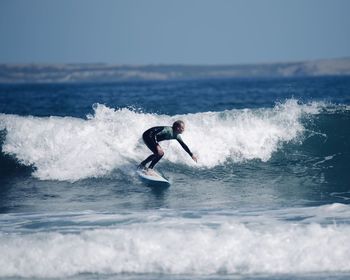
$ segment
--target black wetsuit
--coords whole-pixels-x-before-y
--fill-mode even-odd
[[[159,155],[157,149],[158,142],[165,140],[169,140],[176,139],[187,153],[192,157],[192,153],[188,147],[183,141],[180,135],[180,134],[175,133],[172,127],[168,126],[159,126],[157,127],[153,127],[147,130],[143,133],[143,139],[148,148],[155,154],[151,155],[140,164],[144,166],[149,162],[151,161],[149,168],[153,168],[157,162],[161,159],[163,155]]]

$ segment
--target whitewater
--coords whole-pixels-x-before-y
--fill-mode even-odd
[[[350,278],[350,97],[350,77],[321,77],[316,78],[155,82],[95,84],[0,85],[0,279],[221,279],[331,279],[344,280]],[[142,141],[142,132],[153,126],[170,125],[179,118],[185,122],[186,128],[182,138],[198,158],[198,163],[194,162],[175,140],[160,142],[165,154],[156,167],[170,181],[171,187],[164,189],[152,188],[144,185],[135,172],[136,166],[151,153]]]
[[[271,109],[243,110],[228,110],[220,112],[210,112],[172,116],[142,113],[125,108],[115,110],[100,104],[93,105],[94,113],[85,119],[81,119],[69,117],[27,117],[12,115],[0,115],[0,130],[6,130],[6,139],[3,146],[3,152],[15,156],[19,162],[25,165],[32,165],[35,169],[33,175],[42,180],[68,180],[73,181],[90,177],[97,177],[105,175],[116,169],[122,169],[127,166],[135,165],[150,153],[143,144],[141,138],[142,132],[150,127],[160,125],[171,125],[177,118],[185,121],[187,131],[183,138],[199,157],[197,168],[211,168],[229,161],[238,162],[246,160],[259,159],[263,161],[269,160],[272,154],[282,145],[291,141],[297,141],[303,134],[304,128],[300,121],[303,116],[309,114],[315,114],[319,111],[318,104],[299,105],[297,101],[292,99]],[[167,150],[165,159],[173,163],[193,165],[184,153],[179,152],[177,143],[166,143],[162,144]]]
[[[0,247],[3,251],[0,261],[0,276],[45,277],[66,277],[81,273],[121,274],[126,273],[149,274],[191,274],[198,275],[233,274],[258,274],[265,273],[276,274],[326,272],[347,272],[350,268],[349,260],[350,226],[342,220],[350,214],[349,206],[335,204],[327,206],[307,209],[309,217],[303,217],[300,224],[286,221],[292,215],[305,209],[287,209],[283,211],[262,211],[256,220],[246,216],[240,217],[239,212],[205,211],[200,214],[186,211],[176,213],[172,211],[162,209],[156,212],[112,214],[108,213],[91,213],[57,214],[43,218],[37,215],[27,216],[20,216],[20,221],[11,215],[6,217],[5,224],[14,219],[18,223],[15,235],[12,228],[0,236]],[[49,228],[62,223],[60,230]],[[41,223],[34,234],[32,226]],[[321,224],[327,219],[333,219],[331,223]],[[42,223],[51,224],[44,229]],[[334,220],[342,221],[338,225]],[[24,234],[18,235],[18,229]],[[29,218],[36,222],[29,223]]]

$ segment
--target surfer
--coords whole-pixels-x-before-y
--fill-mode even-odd
[[[184,132],[185,128],[184,122],[180,120],[174,122],[172,126],[161,126],[153,127],[147,130],[143,134],[143,138],[144,142],[149,149],[154,153],[148,157],[140,163],[139,168],[148,169],[153,169],[154,167],[163,156],[164,152],[158,142],[165,140],[170,140],[175,139],[179,142],[182,147],[191,157],[197,163],[197,158],[193,154],[188,147],[183,141],[180,135]],[[148,168],[145,166],[150,162],[151,162]]]

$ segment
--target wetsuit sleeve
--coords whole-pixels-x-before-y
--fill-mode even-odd
[[[177,140],[185,151],[186,151],[192,158],[193,154],[188,147],[183,141],[181,137],[178,135],[177,139],[176,137]]]

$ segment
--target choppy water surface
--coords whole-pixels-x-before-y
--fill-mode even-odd
[[[97,277],[104,279],[243,279],[347,279],[350,275],[350,175],[349,171],[350,149],[350,78],[343,77],[269,80],[232,80],[73,85],[0,85],[0,137],[1,143],[0,166],[0,277],[93,279]],[[152,126],[169,125],[179,118],[186,122],[186,130],[182,138],[200,160],[196,165],[176,141],[161,142],[166,154],[157,167],[171,182],[171,187],[164,190],[146,187],[135,174],[135,166],[150,153],[141,140],[142,131]]]

